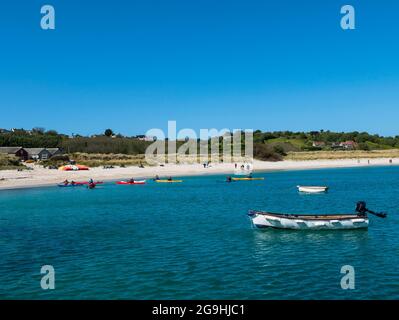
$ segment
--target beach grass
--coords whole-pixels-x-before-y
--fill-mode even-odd
[[[7,170],[22,169],[27,168],[23,165],[22,165],[18,158],[14,156],[12,156],[5,154],[0,154],[0,170]]]
[[[141,164],[145,164],[145,156],[142,154],[135,155],[119,154],[103,154],[97,153],[99,154],[83,153],[74,153],[70,155],[70,159],[74,160],[77,164],[85,165],[90,167],[109,166],[137,166]]]
[[[95,167],[111,165],[114,166],[137,166],[141,164],[144,165],[158,165],[161,163],[171,163],[168,159],[168,156],[164,157],[158,157],[156,163],[147,162],[144,154],[133,155],[119,154],[102,154],[80,153],[74,153],[69,155],[69,158],[76,161],[76,163],[84,165],[91,167]],[[215,158],[219,158],[219,161],[223,161],[223,155],[209,155],[208,157],[202,158],[198,155],[188,155],[172,154],[171,158],[177,161],[172,163],[184,164],[192,164],[205,162],[209,161],[211,162],[215,160]],[[245,162],[250,160],[243,157],[238,157],[232,160],[236,162]]]
[[[379,150],[365,151],[361,150],[339,151],[320,151],[298,152],[289,152],[284,158],[284,160],[302,161],[311,160],[318,160],[351,159],[365,159],[388,158],[399,158],[399,149],[388,149],[384,150]]]

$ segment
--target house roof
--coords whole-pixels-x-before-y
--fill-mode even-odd
[[[60,148],[45,148],[52,154],[53,154],[58,151],[61,151]]]
[[[25,148],[25,149],[28,153],[30,155],[37,155],[44,151],[47,151],[47,149],[43,148]]]
[[[0,147],[0,153],[14,154],[20,150],[20,149],[24,149],[21,147]]]
[[[353,141],[344,141],[346,142],[342,142],[342,144],[347,145],[353,145],[357,143]]]

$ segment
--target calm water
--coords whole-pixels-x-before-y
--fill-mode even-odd
[[[222,176],[213,176],[185,178],[182,184],[160,184],[152,183],[142,186],[119,186],[110,184],[94,190],[82,188],[48,188],[0,192],[0,298],[101,299],[369,299],[399,299],[399,166],[374,168],[338,169],[266,173],[264,181],[224,183]],[[357,200],[366,200],[370,209],[389,211],[388,219],[371,218],[369,231],[309,231],[253,230],[245,213],[251,208],[302,213],[329,213],[352,212]],[[56,273],[56,290],[46,292],[40,288],[40,267],[46,264],[54,265]],[[340,267],[349,264],[356,270],[356,290],[342,290],[340,286]],[[298,184],[328,184],[331,188],[330,193],[321,195],[299,195],[294,187]]]

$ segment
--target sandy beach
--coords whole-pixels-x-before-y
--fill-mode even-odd
[[[133,178],[137,179],[144,178],[152,178],[156,175],[163,177],[171,176],[175,178],[179,177],[215,174],[234,174],[234,164],[230,163],[220,163],[212,165],[208,168],[204,168],[202,164],[166,164],[163,166],[144,167],[146,168],[132,167],[107,169],[101,168],[93,168],[88,171],[77,171],[67,172],[63,171],[46,169],[40,166],[34,165],[29,165],[34,170],[15,171],[17,170],[8,170],[0,171],[0,190],[9,189],[26,188],[46,186],[53,186],[67,179],[77,181],[86,181],[91,178],[100,181],[109,181]],[[302,161],[293,161],[289,160],[277,162],[267,162],[255,160],[253,164],[254,171],[302,170],[307,169],[338,168],[349,167],[399,165],[399,158],[392,159],[392,164],[389,163],[389,159],[382,158],[380,159],[371,159],[369,164],[367,159],[316,160]]]

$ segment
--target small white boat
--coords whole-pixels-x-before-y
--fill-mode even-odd
[[[323,230],[355,229],[368,228],[369,222],[367,214],[371,214],[380,218],[386,218],[388,213],[380,212],[375,212],[366,208],[366,203],[363,201],[358,201],[356,205],[355,214],[337,214],[315,215],[293,214],[272,213],[263,211],[250,210],[248,213],[253,225],[258,228],[268,228],[285,229],[304,230],[308,229]]]
[[[308,215],[286,214],[264,212],[251,210],[248,214],[249,215],[253,225],[258,228],[294,229],[299,230],[313,229],[320,230],[358,229],[364,228],[368,228],[369,222],[367,215],[347,214],[316,215]]]
[[[328,187],[326,186],[297,186],[299,192],[310,193],[322,193],[327,191],[328,189]]]

